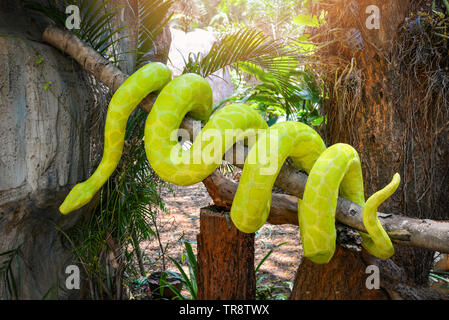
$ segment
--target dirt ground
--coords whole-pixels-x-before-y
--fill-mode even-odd
[[[159,213],[158,218],[158,225],[161,238],[161,244],[156,239],[141,244],[141,248],[144,255],[145,268],[149,273],[163,270],[163,260],[165,260],[166,269],[177,272],[176,266],[167,258],[162,259],[161,252],[161,245],[167,254],[180,263],[182,255],[185,250],[183,241],[189,240],[196,254],[196,236],[199,232],[199,220],[200,208],[213,204],[212,200],[208,194],[206,189],[202,183],[187,187],[172,186],[173,192],[166,188],[162,189],[160,193],[166,205],[167,213]],[[272,248],[273,252],[263,264],[256,276],[262,277],[258,283],[258,292],[260,299],[277,299],[288,298],[297,267],[301,258],[301,247],[299,241],[299,227],[290,225],[278,226],[266,224],[256,233],[255,252],[255,264],[257,265]],[[280,247],[277,246],[284,242],[288,242]],[[189,294],[184,289],[184,295]],[[183,265],[187,274],[187,267]]]
[[[184,241],[189,241],[196,255],[196,236],[199,232],[200,220],[199,222],[200,208],[214,204],[202,182],[189,187],[173,186],[161,189],[160,193],[166,205],[166,211],[158,214],[158,225],[161,243],[155,238],[151,241],[141,243],[141,248],[144,258],[144,266],[148,275],[154,272],[161,271],[165,269],[178,272],[176,267],[167,256],[171,257],[183,266],[184,271],[188,274],[188,269],[186,264],[181,263],[183,253],[185,252]],[[302,250],[299,240],[299,227],[290,225],[278,226],[266,224],[256,233],[255,250],[255,264],[257,265],[272,248],[273,252],[263,264],[256,276],[259,280],[257,284],[258,299],[287,299],[290,294],[296,270],[302,260]],[[447,281],[440,281],[436,279],[431,279],[431,287],[446,293],[449,292]],[[139,299],[147,299],[152,296],[147,293],[142,293],[142,290],[136,290],[134,298]],[[188,298],[189,294],[187,290],[183,289],[182,294]],[[162,258],[161,251],[165,251],[166,257]],[[284,242],[288,243],[279,247]],[[446,272],[443,276],[448,277]]]

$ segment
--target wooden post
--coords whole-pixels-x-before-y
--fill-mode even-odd
[[[254,268],[254,234],[247,234],[239,231],[233,224],[229,216],[229,212],[214,206],[201,208],[200,219],[200,232],[197,236],[198,246],[198,288],[197,299],[204,300],[255,300],[256,283]]]
[[[354,299],[363,300],[381,300],[388,299],[387,293],[382,289],[375,289],[369,290],[365,285],[367,277],[371,274],[366,274],[366,266],[359,257],[360,253],[356,253],[337,246],[336,251],[329,264],[316,264],[305,258],[297,269],[293,289],[290,298],[292,300],[350,300]]]

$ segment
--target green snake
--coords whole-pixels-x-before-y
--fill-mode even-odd
[[[390,184],[370,197],[365,204],[361,165],[359,157],[355,149],[349,145],[340,143],[327,148],[318,133],[305,124],[289,121],[277,123],[269,128],[259,112],[252,106],[238,103],[227,105],[212,115],[212,91],[208,82],[197,74],[185,74],[171,80],[171,74],[167,66],[161,63],[149,63],[131,75],[114,94],[110,102],[106,118],[104,154],[99,166],[89,179],[76,185],[70,192],[60,207],[61,213],[66,214],[87,204],[111,175],[117,166],[123,150],[126,125],[131,113],[143,98],[153,91],[161,90],[145,123],[145,148],[147,157],[154,171],[167,182],[185,186],[197,183],[208,177],[220,164],[224,154],[238,141],[245,141],[250,148],[231,210],[231,218],[235,226],[244,233],[256,232],[267,220],[270,210],[272,188],[282,165],[289,156],[294,166],[309,174],[302,200],[298,198],[298,219],[304,256],[316,263],[328,263],[333,256],[336,244],[335,213],[339,195],[363,207],[363,222],[368,233],[361,233],[363,247],[377,257],[387,259],[393,255],[394,249],[389,237],[378,220],[377,207],[395,192],[400,182],[399,174],[395,174]],[[195,139],[190,149],[184,150],[178,140],[178,130],[186,113],[197,120],[208,121]]]

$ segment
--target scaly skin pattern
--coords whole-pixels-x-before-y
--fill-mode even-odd
[[[266,221],[269,215],[271,200],[271,191],[278,173],[286,158],[290,157],[297,168],[301,169],[309,174],[302,200],[298,200],[298,219],[304,256],[316,263],[328,263],[334,254],[336,242],[335,216],[338,194],[363,207],[363,214],[364,224],[369,234],[361,233],[364,248],[377,257],[386,259],[392,256],[394,251],[391,241],[377,218],[377,207],[395,191],[400,182],[399,175],[395,175],[392,182],[386,187],[369,198],[366,207],[364,198],[363,181],[360,159],[355,149],[346,144],[336,144],[326,149],[325,145],[320,136],[311,128],[306,125],[295,122],[283,122],[274,125],[267,130],[265,134],[259,135],[256,145],[249,152],[231,210],[231,219],[239,230],[249,233],[257,231]],[[252,158],[257,160],[251,164],[247,161]],[[268,143],[275,135],[275,140]],[[263,152],[259,155],[261,148]]]
[[[199,120],[207,120],[212,110],[212,93],[209,83],[203,78],[195,74],[186,74],[171,81],[160,93],[147,119],[145,127],[145,148],[148,159],[152,167],[161,178],[168,182],[183,186],[195,184],[207,178],[220,164],[224,153],[237,141],[251,134],[251,130],[266,129],[267,125],[254,108],[244,104],[231,104],[216,112],[207,123],[201,132],[195,139],[192,146],[189,150],[183,150],[173,134],[177,132],[182,120],[187,113]],[[234,139],[229,139],[229,135],[225,135],[226,131],[231,132],[240,130],[242,132]]]
[[[84,182],[78,184],[72,189],[59,209],[61,213],[66,214],[72,211],[80,208],[90,202],[93,197],[112,174],[118,164],[122,154],[124,143],[124,139],[127,122],[132,112],[140,102],[150,93],[162,89],[171,79],[171,73],[167,66],[161,63],[149,63],[128,78],[119,88],[112,97],[108,108],[105,127],[105,136],[103,157],[99,165],[96,170],[89,179]]]
[[[383,189],[377,192],[365,203],[360,159],[355,149],[346,144],[336,144],[327,148],[318,133],[305,124],[289,121],[276,124],[269,128],[264,120],[253,107],[243,104],[227,105],[212,115],[212,91],[207,81],[196,74],[185,74],[169,82],[171,75],[167,68],[159,63],[152,63],[140,69],[128,79],[115,94],[109,106],[105,131],[105,148],[103,158],[97,170],[88,180],[75,186],[61,206],[59,211],[66,213],[77,209],[89,202],[115,169],[122,153],[125,128],[128,118],[132,111],[147,94],[163,87],[147,119],[145,127],[145,150],[151,166],[162,179],[177,185],[191,185],[202,181],[218,167],[225,152],[243,138],[250,148],[231,210],[231,219],[238,229],[247,233],[256,232],[266,221],[270,211],[272,187],[285,160],[290,158],[295,166],[309,174],[302,201],[298,198],[298,217],[302,243],[305,256],[316,263],[328,263],[335,252],[336,235],[335,226],[335,211],[339,195],[363,207],[363,221],[368,233],[361,233],[364,247],[375,256],[385,259],[395,253],[391,241],[377,218],[377,207],[394,193],[400,182],[399,174],[395,174],[391,183]],[[187,113],[196,119],[208,122],[195,139],[190,149],[184,150],[178,142],[178,130],[183,119]]]

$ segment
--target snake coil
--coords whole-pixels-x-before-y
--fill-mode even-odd
[[[289,157],[295,166],[309,174],[302,201],[298,198],[298,215],[301,238],[305,257],[317,263],[328,263],[333,256],[336,244],[335,211],[339,195],[363,207],[363,221],[368,234],[361,233],[363,246],[372,254],[385,260],[394,254],[394,250],[390,239],[377,218],[377,207],[395,192],[400,182],[399,174],[395,174],[390,184],[376,193],[365,203],[360,159],[355,149],[349,145],[340,143],[327,148],[318,133],[305,124],[288,121],[275,124],[269,128],[264,120],[254,108],[245,104],[229,104],[210,116],[212,109],[212,89],[205,79],[195,74],[184,74],[172,80],[170,70],[163,63],[149,63],[130,76],[115,93],[108,108],[105,129],[105,141],[103,157],[98,167],[89,179],[75,186],[60,207],[60,211],[65,214],[80,208],[89,202],[115,170],[122,154],[127,120],[140,101],[151,92],[161,90],[146,121],[145,130],[145,150],[151,166],[160,177],[168,182],[179,185],[190,185],[202,181],[218,167],[224,154],[237,141],[253,137],[238,188],[231,209],[231,219],[238,229],[247,233],[255,232],[266,222],[270,209],[272,187],[283,163]],[[188,113],[197,120],[209,120],[189,150],[184,150],[178,142],[176,134],[184,117]],[[230,139],[229,132],[234,133]]]

